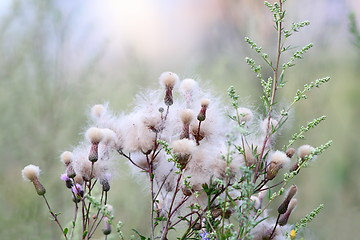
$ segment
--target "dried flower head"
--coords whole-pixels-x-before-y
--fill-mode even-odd
[[[102,104],[96,104],[98,105],[94,105],[91,109],[91,116],[94,118],[101,118],[105,113],[106,115],[107,108]]]
[[[172,142],[172,146],[173,150],[174,153],[185,154],[190,154],[193,152],[196,145],[196,144],[193,140],[185,139],[180,139],[182,140],[177,140]]]
[[[270,161],[269,165],[267,169],[267,178],[268,180],[272,180],[277,174],[280,169],[288,166],[290,162],[290,158],[284,152],[280,151],[276,151],[270,155]]]
[[[193,141],[188,139],[180,139],[182,140],[177,140],[172,143],[173,151],[176,155],[178,159],[178,163],[180,164],[182,168],[184,168],[189,160],[192,152],[193,152],[196,145],[197,144]]]
[[[315,150],[312,146],[308,145],[304,145],[300,146],[297,150],[297,154],[300,159],[304,159],[305,157],[309,155]]]
[[[286,154],[289,158],[293,158],[291,157],[296,153],[296,149],[292,148],[290,148],[286,150]]]
[[[206,112],[208,107],[210,103],[210,100],[208,99],[202,99],[201,102],[201,109],[198,115],[197,114],[197,119],[201,122],[205,120],[206,118]]]
[[[159,78],[161,84],[165,86],[165,88],[170,88],[172,89],[176,84],[179,80],[179,79],[178,75],[172,72],[165,72],[161,74]]]
[[[73,161],[73,156],[72,152],[68,151],[64,151],[60,156],[60,160],[67,166]]]
[[[108,128],[101,129],[102,131],[103,138],[102,142],[106,145],[110,145],[114,143],[117,137],[115,132],[112,130]]]
[[[22,176],[24,180],[32,182],[35,188],[38,195],[44,195],[46,192],[46,190],[40,182],[38,178],[40,174],[40,170],[41,171],[39,167],[34,165],[27,165],[22,171]]]
[[[253,114],[251,110],[247,108],[241,107],[237,109],[238,118],[240,122],[250,122],[253,118]]]
[[[182,110],[180,114],[180,118],[184,125],[185,124],[190,124],[190,123],[194,118],[194,114],[193,110],[189,109],[186,109]]]
[[[201,107],[203,108],[207,108],[209,106],[210,102],[210,100],[208,99],[202,99],[201,102]]]
[[[103,133],[102,129],[94,127],[90,127],[86,132],[85,135],[88,141],[92,143],[93,144],[99,144],[103,138]]]
[[[33,182],[35,180],[39,177],[41,171],[39,167],[31,164],[31,165],[26,166],[22,171],[22,176],[24,180]]]

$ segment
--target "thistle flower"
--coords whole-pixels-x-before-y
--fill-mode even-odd
[[[116,137],[116,133],[112,130],[108,128],[103,128],[105,129],[101,129],[103,137],[102,143],[105,145],[113,145],[111,144],[115,143]]]
[[[192,151],[193,152],[196,145],[197,144],[193,141],[188,139],[183,139],[172,142],[172,144],[173,152],[176,154],[178,162],[182,167],[182,169],[185,168],[185,167],[191,156]]]
[[[84,196],[84,192],[82,186],[79,184],[77,183],[71,187],[72,191],[73,192],[75,196],[82,198]]]
[[[276,177],[277,174],[280,169],[286,166],[290,163],[290,159],[288,157],[284,152],[278,151],[276,151],[270,155],[270,162],[267,168],[267,172],[266,177],[268,180],[271,180]]]
[[[24,180],[29,181],[33,181],[39,177],[41,171],[39,167],[31,164],[31,165],[26,166],[22,171],[22,176]]]
[[[165,87],[166,91],[164,99],[165,104],[168,106],[172,105],[173,103],[173,98],[172,91],[175,85],[179,80],[179,78],[177,75],[177,74],[170,72],[165,72],[161,74],[159,79],[161,84],[163,84]]]
[[[315,150],[312,146],[308,145],[304,145],[300,146],[297,150],[297,154],[300,159],[305,159],[305,157],[309,155]]]
[[[266,131],[272,132],[273,129],[278,125],[278,121],[276,119],[272,118],[270,118],[270,124],[268,118],[267,118],[263,120],[260,127],[261,127],[262,132],[265,134],[268,132]]]
[[[206,112],[208,107],[210,103],[210,100],[208,99],[202,99],[201,102],[201,109],[197,117],[198,121],[202,122],[203,121],[206,119]]]
[[[181,140],[183,138],[189,138],[190,134],[189,132],[189,128],[190,124],[194,117],[194,112],[190,109],[186,109],[180,112],[180,118],[183,124],[183,128],[182,132],[180,136]]]
[[[46,190],[40,182],[39,180],[39,176],[41,171],[39,167],[34,165],[27,165],[22,171],[22,176],[24,180],[32,182],[35,188],[38,195],[44,195],[46,192]]]
[[[60,160],[66,165],[64,166],[68,166],[73,160],[73,156],[72,152],[68,151],[64,151],[60,156]]]
[[[98,149],[99,143],[103,140],[104,136],[102,129],[93,127],[90,127],[86,132],[86,137],[88,140],[92,145],[89,154],[89,158],[88,156],[89,161],[93,162],[93,163],[97,161],[98,159]]]
[[[241,107],[237,109],[238,118],[241,123],[250,122],[253,118],[253,114],[251,110],[247,108]]]
[[[291,157],[296,153],[296,149],[292,148],[290,148],[286,150],[286,154],[289,158],[293,158]]]
[[[98,105],[94,105],[91,109],[91,116],[95,119],[100,118],[106,114],[107,110],[107,106],[106,106],[102,104],[96,104]]]
[[[66,173],[65,173],[61,175],[60,178],[63,182],[64,180],[67,188],[71,188],[73,185],[72,181],[71,180]]]
[[[191,108],[193,104],[195,98],[197,94],[198,87],[198,83],[195,80],[191,79],[188,78],[183,80],[180,85],[180,90],[185,99],[186,104],[187,108]]]

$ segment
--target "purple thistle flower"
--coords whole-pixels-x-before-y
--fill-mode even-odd
[[[62,174],[61,173],[60,179],[63,181],[67,181],[71,179],[67,176],[67,174],[66,173]]]
[[[83,190],[82,186],[80,184],[76,183],[73,187],[72,185],[72,190],[75,195],[78,196],[83,196],[84,193]]]

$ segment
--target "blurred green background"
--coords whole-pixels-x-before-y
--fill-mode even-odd
[[[164,71],[174,71],[182,78],[191,77],[202,80],[226,101],[226,90],[231,84],[236,87],[244,103],[256,107],[260,106],[260,84],[244,61],[245,56],[256,57],[243,40],[247,35],[273,55],[276,38],[269,13],[260,0],[226,1],[215,0],[135,1],[117,0],[99,1],[1,0],[0,7],[0,150],[1,155],[0,180],[0,239],[60,239],[58,229],[48,218],[48,213],[43,202],[36,194],[31,184],[22,181],[20,172],[23,167],[31,163],[39,166],[43,171],[41,178],[48,191],[48,197],[56,211],[62,212],[61,218],[63,222],[71,217],[70,196],[58,176],[64,171],[58,157],[62,151],[69,149],[82,139],[81,133],[86,126],[86,114],[91,105],[109,100],[112,110],[123,111],[131,109],[135,94],[145,88],[157,88],[159,74]],[[360,49],[352,45],[353,37],[349,32],[348,13],[354,12],[360,25],[360,2],[355,0],[340,1],[336,0],[301,0],[285,2],[288,15],[286,27],[293,21],[311,20],[311,25],[292,37],[289,43],[295,46],[302,46],[312,41],[316,47],[286,75],[288,82],[286,87],[277,97],[283,106],[291,101],[296,91],[306,83],[328,75],[333,79],[321,89],[316,89],[309,94],[309,99],[298,104],[292,113],[293,117],[279,138],[278,145],[282,146],[296,129],[316,117],[327,115],[327,120],[307,135],[305,140],[296,144],[308,143],[315,146],[322,144],[330,139],[334,141],[333,146],[314,163],[297,177],[299,206],[290,221],[295,222],[320,204],[325,203],[325,209],[309,227],[307,234],[315,239],[357,239],[360,220],[360,183],[359,179],[360,163],[358,155],[360,111],[359,104]],[[134,227],[145,234],[148,230],[147,191],[140,180],[128,173],[126,161],[119,158],[118,173],[113,182],[110,203],[114,205],[116,220],[123,220],[126,237]],[[265,69],[264,76],[270,75],[270,71]]]

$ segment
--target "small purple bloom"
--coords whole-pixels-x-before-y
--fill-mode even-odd
[[[60,178],[61,180],[66,181],[70,180],[70,179],[67,175],[66,173],[65,173],[61,175]]]
[[[210,240],[210,238],[206,236],[209,234],[206,232],[204,232],[200,234],[201,238],[201,240]]]
[[[78,196],[82,196],[84,192],[83,191],[82,186],[80,184],[76,183],[73,187],[72,185],[72,190],[75,195]]]

